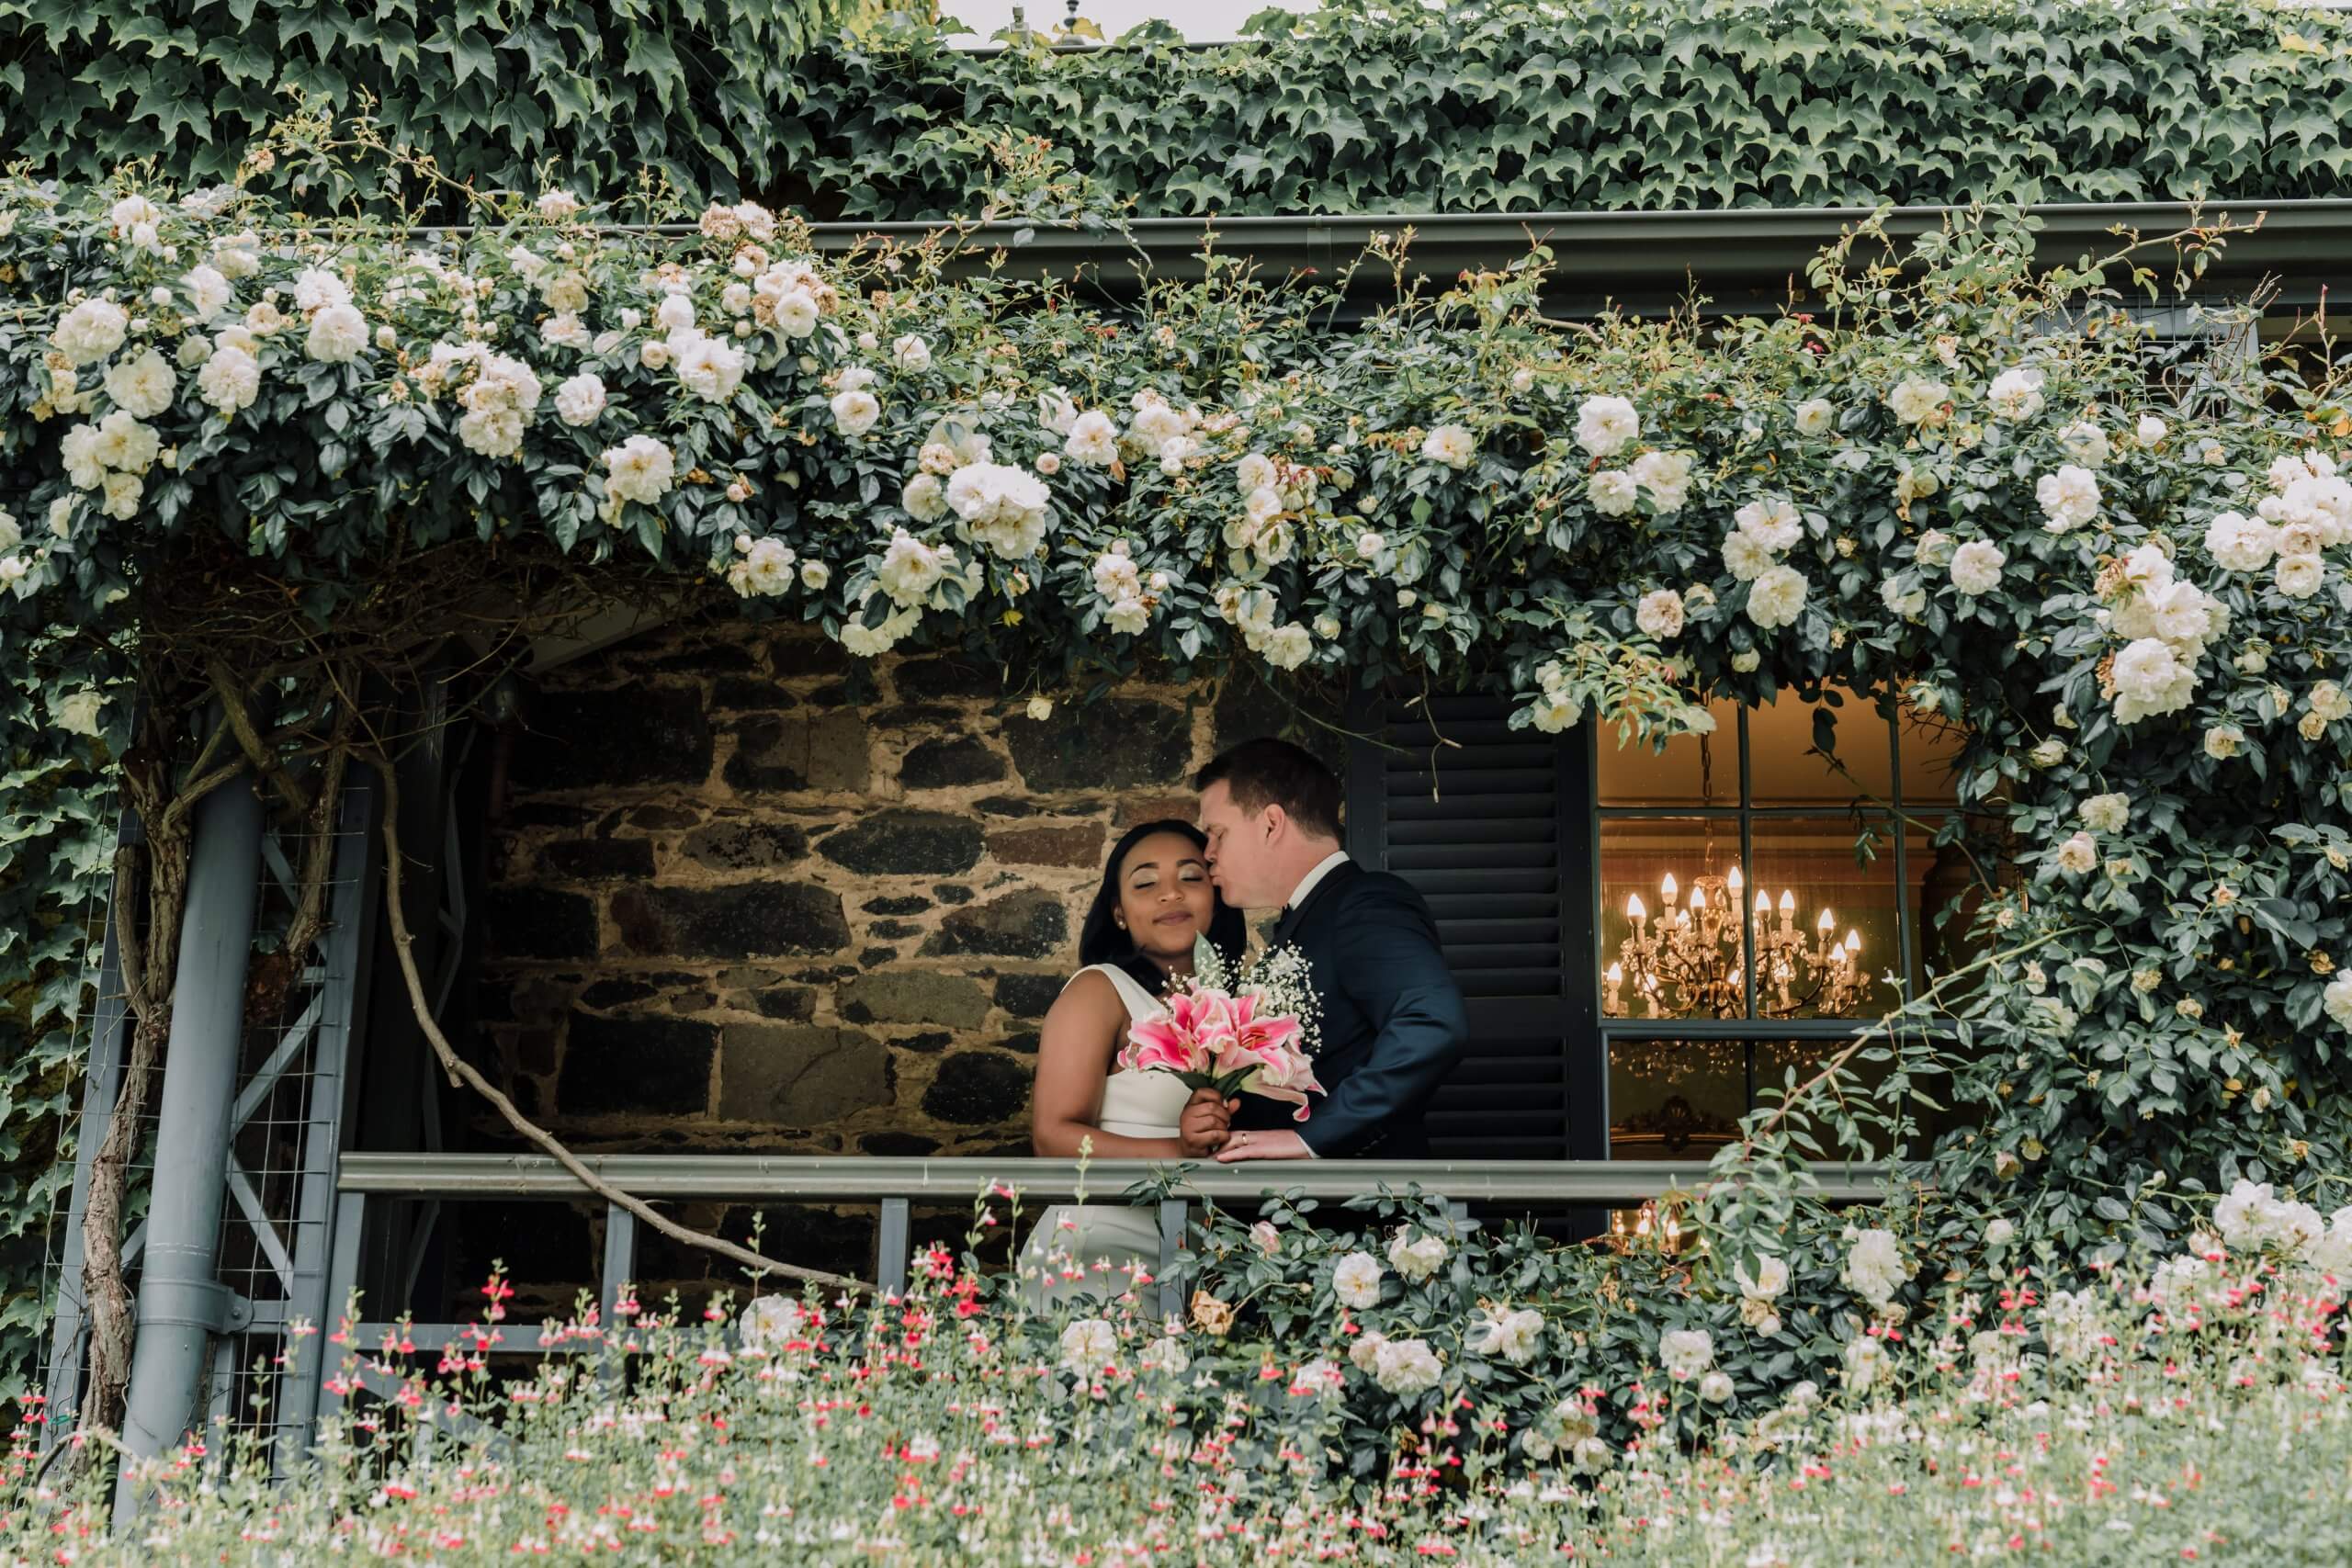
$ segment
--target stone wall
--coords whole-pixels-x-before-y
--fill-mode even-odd
[[[1189,773],[1229,740],[1286,728],[1286,700],[1272,693],[1140,682],[1035,721],[999,690],[999,672],[941,655],[863,663],[804,629],[725,626],[665,629],[542,676],[509,762],[506,806],[492,826],[476,1053],[525,1109],[582,1150],[971,1156],[1027,1153],[1027,1099],[1040,1019],[1075,964],[1076,931],[1109,844],[1134,821],[1194,815]],[[862,1218],[800,1214],[825,1262],[864,1271]],[[700,1276],[699,1261],[672,1255],[646,1272]],[[704,1213],[700,1222],[739,1227],[744,1216]],[[478,1141],[496,1142],[495,1125],[475,1117]],[[584,1232],[560,1251],[592,1257]]]

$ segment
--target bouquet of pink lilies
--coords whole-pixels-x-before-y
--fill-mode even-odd
[[[1134,1024],[1116,1061],[1122,1069],[1167,1071],[1193,1089],[1213,1089],[1223,1099],[1243,1090],[1296,1105],[1294,1121],[1307,1120],[1306,1094],[1324,1092],[1312,1069],[1317,1007],[1303,955],[1289,948],[1273,950],[1232,976],[1205,939],[1196,939],[1194,972],[1166,998],[1166,1016]]]

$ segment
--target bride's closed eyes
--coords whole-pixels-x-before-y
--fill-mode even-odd
[[[1139,868],[1132,876],[1130,885],[1135,890],[1143,891],[1158,886],[1160,873],[1157,867]],[[1197,862],[1185,862],[1178,870],[1177,875],[1180,882],[1202,882],[1207,878],[1206,867]]]

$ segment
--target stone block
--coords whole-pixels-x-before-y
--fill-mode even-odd
[[[1000,695],[1003,688],[1003,671],[973,661],[967,656],[950,655],[906,660],[897,666],[893,677],[896,688],[903,699],[933,700],[945,697],[980,697]]]
[[[838,641],[825,636],[818,627],[801,626],[779,627],[765,638],[769,665],[781,676],[840,675],[850,667],[849,655]]]
[[[877,1021],[941,1025],[961,1029],[977,1028],[989,1010],[990,998],[978,983],[966,976],[922,970],[895,969],[862,976],[840,987],[836,1001],[842,1017],[860,1023]]]
[[[891,1094],[886,1049],[872,1036],[857,1031],[808,1025],[748,1023],[723,1026],[720,1053],[719,1114],[728,1119],[814,1129],[890,1101]]]
[[[849,945],[850,934],[839,895],[810,884],[764,883],[712,888],[631,886],[615,895],[611,909],[625,950],[639,955],[731,959],[826,954]]]
[[[857,956],[857,967],[862,971],[868,971],[894,963],[899,956],[898,950],[886,946],[870,946],[860,951]]]
[[[724,768],[725,782],[741,793],[792,791],[863,791],[870,781],[869,739],[865,724],[855,710],[838,708],[746,719],[738,728],[737,750]]]
[[[926,740],[912,748],[900,761],[899,781],[908,789],[948,788],[1002,781],[1010,771],[1005,761],[976,737],[961,736]]]
[[[1094,868],[1099,865],[1104,848],[1103,829],[1098,824],[1057,828],[1043,827],[1001,830],[988,834],[989,853],[996,860],[1010,863]]]
[[[804,1021],[813,1018],[816,998],[815,991],[804,987],[785,987],[762,989],[753,993],[752,998],[755,1010],[771,1019]]]
[[[696,863],[714,870],[741,870],[786,865],[805,856],[808,847],[806,832],[791,823],[729,818],[709,823],[688,834],[679,845],[684,854]]]
[[[703,784],[711,769],[716,743],[696,691],[632,687],[607,691],[542,693],[529,705],[526,729],[515,746],[512,765],[515,787],[526,789],[578,789]]]
[[[718,1032],[713,1025],[658,1015],[608,1017],[577,1012],[571,1016],[556,1099],[563,1113],[575,1116],[618,1113],[695,1116],[706,1113]]]
[[[950,913],[920,951],[926,956],[972,954],[1039,959],[1054,955],[1069,937],[1069,917],[1062,898],[1044,888],[1027,888]]]
[[[933,811],[891,809],[872,813],[819,840],[816,848],[820,855],[856,873],[876,875],[918,874],[953,874],[968,870],[979,861],[985,840],[981,827],[970,818]]]
[[[937,1120],[963,1126],[991,1126],[1012,1120],[1025,1111],[1029,1100],[1031,1075],[1028,1066],[1010,1056],[989,1051],[967,1051],[944,1057],[921,1104],[924,1112]]]
[[[993,999],[998,1006],[1015,1018],[1027,1019],[1042,1018],[1057,998],[1068,978],[1061,974],[1032,974],[1012,973],[1000,976],[996,984]]]
[[[886,731],[898,731],[959,725],[962,716],[956,708],[944,705],[928,703],[896,704],[872,711],[867,716],[870,728]]]
[[[608,977],[590,985],[579,996],[582,1005],[601,1010],[643,1000],[658,994],[659,987],[641,979],[634,978]]]
[[[892,1131],[866,1134],[859,1139],[860,1151],[867,1155],[880,1156],[921,1156],[935,1153],[940,1146],[937,1140],[914,1134]]]
[[[919,896],[876,897],[859,906],[864,912],[882,916],[902,917],[920,913],[933,908],[932,901]]]
[[[646,829],[663,830],[694,827],[702,820],[702,813],[691,807],[674,806],[660,803],[647,803],[630,808],[622,818],[630,826]]]
[[[540,867],[548,875],[569,880],[599,880],[650,877],[653,871],[652,845],[645,840],[594,839],[560,840],[543,846],[539,853]]]
[[[1142,823],[1170,820],[1196,823],[1199,816],[1198,795],[1192,793],[1179,794],[1159,794],[1128,796],[1116,803],[1115,820],[1120,832]]]
[[[519,958],[548,959],[593,957],[598,950],[597,925],[594,903],[584,895],[526,885],[491,887],[487,892],[483,908],[486,949],[492,955]]]
[[[1341,777],[1345,777],[1344,691],[1337,686],[1291,678],[1275,684],[1263,680],[1234,678],[1224,682],[1211,711],[1212,750],[1218,752],[1249,739],[1270,737],[1290,740],[1316,755]]]
[[[1024,722],[1009,728],[1006,739],[1020,775],[1031,789],[1041,791],[1097,790],[1182,783],[1192,750],[1191,723],[1184,713],[1170,705],[1148,699],[1105,698],[1058,707],[1050,722]]]
[[[774,681],[749,675],[730,674],[720,676],[713,682],[712,708],[721,711],[778,711],[798,707],[800,698]]]

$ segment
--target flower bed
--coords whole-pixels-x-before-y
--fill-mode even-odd
[[[427,1372],[419,1359],[332,1335],[304,1350],[407,1378],[396,1398],[363,1401],[327,1423],[318,1472],[301,1485],[275,1490],[256,1455],[189,1450],[152,1467],[158,1503],[123,1539],[108,1540],[103,1506],[34,1486],[22,1451],[0,1478],[0,1563],[311,1561],[324,1553],[461,1563],[607,1553],[707,1561],[1060,1562],[1588,1559],[1778,1564],[2038,1553],[2056,1562],[2337,1561],[2352,1505],[2341,1481],[2352,1451],[2341,1327],[2352,1208],[2330,1220],[2249,1186],[2232,1193],[2187,1251],[2134,1269],[2056,1270],[2014,1233],[1927,1280],[1884,1214],[1799,1243],[1781,1266],[1725,1268],[1703,1252],[1611,1258],[1444,1229],[1442,1209],[1410,1196],[1361,1204],[1365,1231],[1314,1229],[1279,1200],[1255,1225],[1222,1216],[1211,1226],[1188,1322],[1158,1322],[1129,1292],[1095,1314],[1031,1316],[978,1257],[1001,1257],[1001,1194],[971,1234],[979,1253],[923,1252],[909,1296],[876,1307],[763,1297],[736,1318],[681,1323],[637,1307],[532,1332],[503,1322],[493,1279],[478,1328]],[[604,1354],[548,1360],[534,1376],[492,1375],[497,1351],[541,1343],[628,1348],[625,1386]]]

